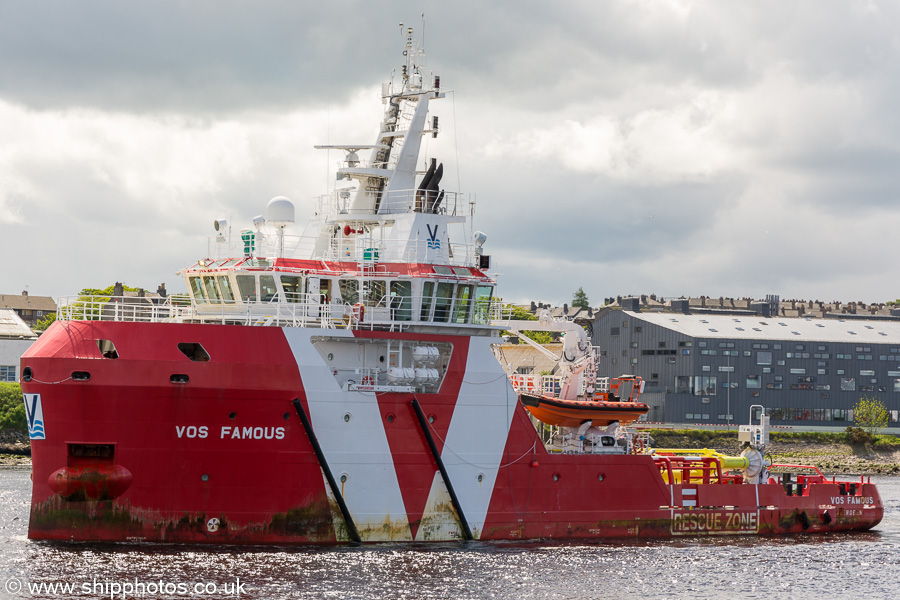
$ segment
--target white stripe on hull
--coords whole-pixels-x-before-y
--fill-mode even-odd
[[[464,539],[464,535],[461,529],[459,521],[453,507],[448,491],[439,471],[436,471],[433,479],[431,488],[416,535],[416,541],[426,541]]]
[[[310,341],[311,336],[327,333],[319,329],[298,329],[284,329],[287,339],[298,365],[309,408],[310,419],[326,459],[338,484],[342,487],[344,499],[363,541],[408,541],[412,538],[405,508],[377,400],[375,394],[370,392],[349,392],[341,390],[331,371]],[[353,337],[352,332],[345,330],[327,330],[330,337]],[[346,476],[346,482],[341,482],[342,475]],[[349,413],[349,421],[344,420]]]
[[[504,451],[512,418],[517,406],[517,396],[503,370],[491,351],[490,345],[496,338],[472,337],[470,341],[465,375],[441,455],[456,493],[474,537],[479,538],[485,521],[500,464],[505,460]]]

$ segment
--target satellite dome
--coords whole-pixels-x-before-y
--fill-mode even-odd
[[[266,221],[275,225],[285,225],[294,223],[295,210],[292,201],[284,196],[278,196],[273,198],[268,202],[266,210]]]

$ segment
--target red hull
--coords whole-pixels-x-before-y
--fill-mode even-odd
[[[310,418],[362,541],[456,539],[463,531],[411,402],[417,398],[476,539],[558,539],[729,534],[769,534],[870,529],[882,519],[883,507],[874,484],[859,484],[853,495],[842,494],[836,483],[806,485],[802,495],[789,496],[782,485],[706,484],[666,484],[651,455],[574,455],[548,454],[498,366],[484,359],[487,341],[461,336],[352,332],[356,339],[379,338],[449,344],[453,349],[441,387],[432,394],[349,392],[327,387],[330,370],[324,358],[303,348],[311,333],[271,327],[93,322],[56,322],[23,357],[22,368],[30,367],[34,378],[22,384],[25,395],[40,394],[46,438],[33,440],[33,491],[29,537],[34,539],[230,543],[342,543],[351,537],[323,475],[323,467],[291,401],[297,397]],[[102,480],[87,495],[49,481],[56,472],[79,466],[74,453],[112,448],[91,461]],[[176,348],[181,343],[202,343],[212,360],[194,363]],[[112,360],[100,356],[96,340],[114,340],[119,358]],[[103,472],[118,478],[112,488],[103,486]],[[90,372],[90,380],[71,380],[72,372]],[[187,383],[173,383],[173,375],[187,375]]]

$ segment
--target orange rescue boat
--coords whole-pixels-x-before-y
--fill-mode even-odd
[[[587,421],[591,421],[592,426],[605,426],[617,421],[621,424],[626,424],[637,420],[649,411],[649,406],[645,403],[637,401],[642,385],[642,378],[632,376],[624,376],[610,380],[609,391],[596,393],[593,399],[562,399],[554,397],[524,393],[520,395],[520,400],[525,408],[540,421],[551,425],[567,427],[578,427]],[[630,385],[630,390],[624,402],[618,393]]]

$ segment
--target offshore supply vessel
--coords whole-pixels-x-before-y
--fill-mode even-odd
[[[520,394],[492,353],[500,331],[515,325],[504,317],[484,246],[487,236],[472,229],[474,199],[442,188],[443,165],[423,156],[423,138],[439,134],[437,117],[429,117],[429,104],[444,97],[439,78],[425,71],[423,47],[407,29],[401,69],[381,88],[385,111],[374,143],[323,147],[344,153],[333,191],[321,198],[301,237],[289,236],[295,208],[287,198],[275,197],[249,227],[235,231],[219,219],[206,257],[181,272],[189,294],[165,298],[79,296],[61,300],[58,319],[21,358],[22,386],[32,446],[33,480],[29,535],[33,539],[262,544],[587,538],[821,532],[871,529],[884,511],[876,487],[868,481],[835,481],[815,472],[789,479],[772,477],[765,456],[767,417],[759,412],[743,433],[747,446],[740,457],[685,450],[651,450],[645,435],[626,426],[645,411],[643,406],[612,407],[636,401],[634,394],[616,393],[582,377],[588,348],[574,329],[566,332],[580,341],[582,358],[573,357],[562,400],[571,420],[538,425],[527,410],[552,399],[553,394]],[[578,401],[605,404],[597,423]]]

